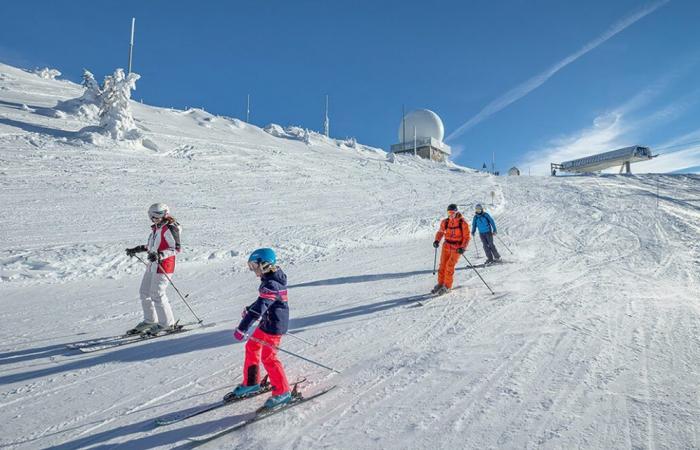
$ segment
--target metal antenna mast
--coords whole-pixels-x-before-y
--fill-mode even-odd
[[[326,94],[325,99],[325,109],[324,130],[324,135],[329,138],[329,126],[330,128],[329,121],[329,113],[328,115],[329,109],[329,98],[328,94]]]
[[[135,22],[135,17],[132,17],[131,31],[130,40],[129,50],[128,69],[128,73],[132,73],[132,64],[133,48],[134,44]]]
[[[250,123],[250,94],[247,94],[247,98],[246,115],[246,123]]]

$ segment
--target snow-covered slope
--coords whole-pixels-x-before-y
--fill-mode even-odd
[[[260,128],[199,110],[179,111],[132,104],[145,146],[94,146],[79,140],[76,131],[92,123],[53,111],[56,102],[81,95],[81,87],[0,65],[0,239],[1,344],[0,349],[0,446],[11,448],[170,448],[237,422],[263,400],[252,400],[170,427],[154,428],[153,418],[216,401],[239,380],[244,348],[230,338],[243,306],[255,299],[256,279],[245,268],[247,253],[259,246],[275,247],[290,279],[291,329],[316,347],[285,337],[283,347],[343,371],[336,375],[292,357],[282,356],[290,377],[307,376],[307,392],[338,383],[334,393],[210,444],[216,448],[700,448],[700,301],[698,297],[700,261],[700,178],[692,176],[596,177],[492,177],[469,170],[405,158],[389,161],[383,151],[281,127]],[[183,226],[184,251],[174,279],[197,313],[217,326],[101,353],[79,355],[64,348],[68,342],[122,332],[141,318],[137,292],[142,268],[123,254],[124,248],[142,243],[148,233],[147,206],[157,200],[168,203]],[[414,298],[434,286],[432,236],[448,203],[492,203],[506,264],[479,270],[496,294],[492,296],[473,271],[460,266],[455,292],[416,308]],[[179,317],[189,321],[189,311],[173,292],[170,297]],[[473,262],[482,262],[471,244],[466,256]]]

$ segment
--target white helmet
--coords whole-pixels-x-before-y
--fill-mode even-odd
[[[161,220],[169,215],[169,208],[166,204],[162,203],[155,203],[149,207],[148,212],[149,218],[152,220],[157,219]]]

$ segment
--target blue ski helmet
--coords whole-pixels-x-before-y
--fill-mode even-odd
[[[275,270],[276,256],[275,252],[270,248],[261,248],[252,252],[248,260],[248,266],[250,270],[256,272],[256,274],[259,269],[262,274]]]
[[[249,263],[266,263],[270,265],[276,264],[276,255],[274,251],[270,248],[260,248],[252,252],[248,260]]]

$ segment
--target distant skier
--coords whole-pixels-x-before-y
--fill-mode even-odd
[[[438,276],[438,282],[431,292],[441,295],[449,291],[452,287],[455,268],[461,254],[463,254],[469,243],[470,239],[470,233],[469,226],[467,222],[459,211],[456,204],[450,204],[447,209],[448,217],[441,221],[440,228],[436,234],[433,244],[435,248],[439,247],[441,239],[444,237],[445,241],[442,248]]]
[[[176,220],[170,215],[168,205],[161,203],[155,203],[149,207],[148,212],[149,217],[153,223],[147,245],[140,245],[126,250],[126,254],[131,257],[142,252],[147,252],[148,264],[140,288],[140,296],[144,313],[143,320],[133,328],[127,331],[127,334],[155,334],[159,332],[172,330],[175,324],[174,316],[166,294],[168,282],[167,276],[174,273],[176,254],[181,251],[180,236],[180,227]]]
[[[287,292],[287,277],[280,267],[276,265],[276,254],[271,248],[263,248],[253,251],[248,260],[248,266],[261,280],[256,301],[243,310],[242,319],[234,333],[234,338],[239,341],[244,340],[250,327],[256,320],[260,320],[260,324],[254,331],[245,346],[245,357],[243,373],[243,382],[223,398],[226,400],[253,395],[262,389],[260,382],[260,365],[261,359],[272,386],[272,395],[264,404],[264,408],[274,408],[292,401],[290,387],[282,364],[277,357],[277,349],[283,336],[288,330],[289,312]]]
[[[472,223],[472,237],[478,228],[479,233],[487,260],[484,264],[489,265],[495,262],[500,262],[501,257],[495,246],[493,236],[497,235],[497,230],[495,222],[489,214],[485,212],[481,204],[477,204],[475,207],[475,214]]]

